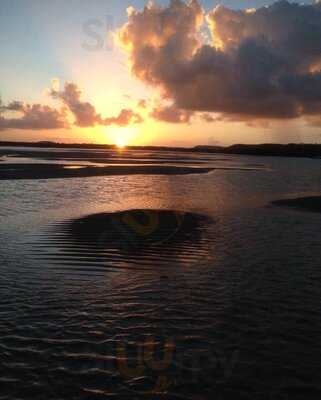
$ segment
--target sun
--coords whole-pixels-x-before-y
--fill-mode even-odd
[[[129,126],[125,127],[113,127],[108,129],[107,134],[109,143],[111,143],[115,145],[118,149],[122,149],[129,145],[133,144],[135,141],[136,137],[138,133],[136,128],[132,126]]]
[[[125,138],[121,136],[115,139],[115,145],[120,149],[122,149],[127,146],[126,145],[127,143]]]

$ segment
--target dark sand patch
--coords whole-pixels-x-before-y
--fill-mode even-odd
[[[213,168],[201,168],[165,166],[119,166],[97,167],[86,166],[79,168],[75,165],[76,168],[71,168],[71,165],[57,164],[2,164],[0,167],[0,180],[42,179],[74,178],[83,177],[119,175],[137,175],[141,174],[146,175],[181,175],[207,173],[213,170]]]
[[[171,162],[180,163],[184,163],[203,164],[201,163],[212,161],[211,158],[202,157],[202,159],[187,155],[180,155],[176,153],[164,155],[161,153],[156,153],[148,152],[140,154],[136,152],[125,149],[120,152],[116,150],[94,151],[89,149],[85,150],[70,150],[66,149],[58,150],[36,150],[38,151],[23,149],[24,150],[14,149],[7,149],[2,151],[0,149],[0,156],[5,155],[13,158],[18,157],[37,159],[49,161],[68,160],[76,162],[83,161],[94,163],[144,163],[149,162],[166,163]],[[219,161],[226,161],[224,158]]]
[[[274,201],[270,204],[277,206],[285,207],[312,212],[316,212],[320,213],[321,211],[321,196],[313,196],[311,197],[307,197],[292,199],[287,199]]]
[[[120,247],[127,246],[138,248],[150,245],[170,243],[172,245],[175,243],[198,240],[201,226],[213,222],[213,220],[206,216],[197,214],[179,211],[165,210],[138,209],[112,213],[105,213],[90,215],[83,218],[72,221],[65,226],[66,231],[77,241],[91,243],[102,246],[113,246]]]
[[[211,227],[216,221],[206,216],[182,211],[137,209],[119,212],[103,213],[91,215],[75,220],[69,220],[53,225],[32,248],[36,259],[56,265],[60,268],[79,268],[88,273],[94,269],[119,268],[143,270],[157,269],[162,267],[182,265],[186,266],[203,263],[210,255],[210,250],[213,243],[208,233],[213,231]]]

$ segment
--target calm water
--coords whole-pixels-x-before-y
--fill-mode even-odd
[[[85,399],[124,398],[207,399],[319,399],[321,394],[320,366],[321,348],[321,269],[321,215],[267,206],[270,200],[320,193],[321,172],[319,160],[155,153],[127,153],[117,158],[119,163],[141,162],[216,166],[220,168],[208,174],[180,176],[118,176],[54,180],[0,181],[0,356],[0,399]],[[107,240],[97,243],[94,229],[85,224],[80,239],[72,233],[72,221],[91,214],[116,212],[133,209],[181,211],[173,229],[172,219],[164,229],[169,232],[160,240],[142,243],[134,247],[122,229],[110,230]],[[182,229],[187,235],[180,238],[179,227],[185,216],[202,215],[208,217]]]

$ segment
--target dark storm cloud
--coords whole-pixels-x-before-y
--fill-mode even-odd
[[[173,101],[175,109],[182,110],[220,113],[228,118],[239,119],[274,119],[307,117],[321,113],[321,4],[302,5],[280,1],[270,6],[252,10],[236,11],[219,5],[205,17],[198,0],[193,0],[188,4],[180,0],[172,0],[167,8],[150,4],[140,12],[131,9],[128,22],[119,32],[120,41],[129,54],[131,61],[133,74],[143,81],[160,89],[163,97]],[[211,34],[206,44],[201,35],[204,31],[204,21]]]

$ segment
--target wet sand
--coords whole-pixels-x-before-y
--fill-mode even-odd
[[[121,248],[125,242],[127,249],[129,245],[135,248],[135,252],[140,248],[144,249],[146,245],[165,244],[168,246],[169,241],[171,246],[172,244],[187,241],[198,241],[200,233],[199,229],[201,225],[206,225],[211,224],[215,221],[206,216],[187,212],[168,210],[138,209],[136,210],[128,210],[120,212],[95,214],[68,222],[64,225],[64,231],[69,233],[76,241],[88,243],[93,243],[96,247],[98,243],[100,246],[121,245]]]
[[[321,211],[321,196],[314,196],[310,197],[306,197],[293,199],[289,199],[279,200],[272,202],[272,205],[284,207],[293,208],[298,210],[302,210],[312,212],[316,212],[320,213]]]
[[[75,165],[53,164],[2,164],[0,167],[0,180],[43,179],[74,178],[99,176],[120,175],[138,175],[142,174],[147,175],[181,175],[207,173],[213,170],[213,168],[199,168],[185,167],[163,166],[119,166],[97,167]]]
[[[99,271],[128,269],[138,271],[164,271],[161,269],[169,267],[175,269],[179,266],[185,267],[205,263],[213,241],[205,237],[217,231],[213,228],[217,221],[207,215],[188,212],[164,209],[129,209],[123,211],[92,214],[77,219],[63,220],[48,227],[38,238],[33,250],[35,258],[45,264],[53,264],[60,269],[72,265],[76,268],[92,273]]]

